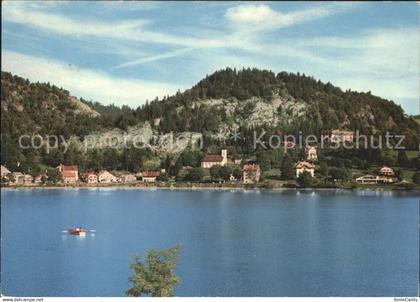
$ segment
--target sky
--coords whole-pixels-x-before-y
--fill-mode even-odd
[[[188,89],[207,75],[227,67],[238,69],[252,67],[280,72],[300,72],[333,84],[345,90],[367,91],[400,104],[408,114],[419,114],[419,5],[415,2],[400,3],[312,2],[127,2],[118,1],[98,2],[33,2],[2,1],[2,70],[27,78],[32,81],[48,82],[67,89],[73,95],[105,104],[127,105],[137,107],[152,99]]]

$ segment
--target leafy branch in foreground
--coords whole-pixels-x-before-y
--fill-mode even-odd
[[[148,254],[143,263],[141,261],[140,257],[136,255],[133,262],[130,267],[134,270],[134,274],[128,279],[133,285],[133,287],[126,291],[126,295],[136,297],[142,296],[163,297],[167,297],[174,296],[174,287],[182,281],[175,273],[179,254],[181,247],[178,245],[174,247],[162,250],[149,250]]]

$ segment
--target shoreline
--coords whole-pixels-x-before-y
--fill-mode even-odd
[[[243,186],[205,186],[183,185],[179,186],[159,185],[148,185],[126,184],[105,184],[101,185],[56,185],[38,186],[34,185],[30,186],[21,185],[17,186],[2,186],[0,187],[2,191],[29,189],[38,189],[42,190],[59,189],[124,189],[147,190],[185,190],[196,191],[201,190],[224,191],[275,191],[273,192],[287,191],[356,191],[396,192],[420,192],[420,187],[416,187],[411,189],[390,187],[374,186],[366,186],[353,188],[343,187],[333,187],[329,188],[315,187],[296,188],[278,187],[266,188],[268,187],[251,186],[247,187]]]

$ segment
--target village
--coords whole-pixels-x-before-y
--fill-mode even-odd
[[[54,184],[60,186],[103,186],[116,185],[145,186],[180,183],[186,183],[181,181],[179,177],[171,177],[165,169],[141,171],[137,173],[131,173],[124,171],[111,171],[103,170],[95,172],[90,170],[80,171],[78,165],[69,165],[61,164],[53,170],[49,170],[35,176],[19,172],[10,171],[6,166],[1,165],[1,175],[2,185],[9,186],[42,186]],[[241,158],[235,157],[229,158],[227,149],[222,149],[220,154],[207,154],[200,160],[200,167],[194,168],[190,166],[182,167],[184,173],[198,176],[184,178],[190,183],[207,183],[211,185],[248,186],[263,187],[260,183],[264,171],[256,161],[252,160],[245,161]],[[305,181],[299,181],[305,176],[316,180],[318,176],[318,153],[317,146],[306,145],[304,158],[295,163],[290,169],[294,169],[292,179],[296,179],[300,187],[311,187],[312,181],[305,185]],[[398,178],[393,168],[384,165],[379,168],[375,174],[369,173],[346,180],[354,185],[382,185],[398,183]],[[336,129],[329,132],[329,141],[337,143],[353,142],[354,138],[352,131]],[[223,167],[229,167],[227,177],[214,178],[214,170]],[[295,148],[295,143],[290,141],[285,141],[286,148]],[[282,187],[295,187],[293,183],[288,182]],[[409,182],[400,179],[400,183],[405,184]],[[57,171],[57,175],[52,175],[52,171]],[[333,179],[334,183],[340,179]],[[237,169],[231,168],[235,166]]]

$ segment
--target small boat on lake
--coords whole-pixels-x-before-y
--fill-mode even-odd
[[[67,230],[69,234],[79,236],[86,236],[87,230],[84,229],[80,227],[75,227],[77,228],[68,228],[68,230]]]

